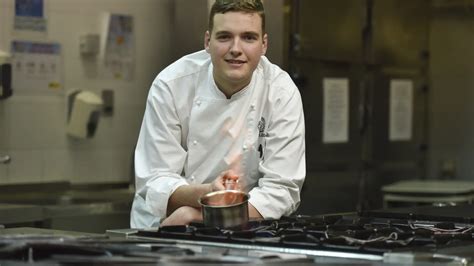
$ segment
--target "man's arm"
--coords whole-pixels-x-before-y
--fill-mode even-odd
[[[263,217],[254,206],[250,203],[248,203],[249,218],[256,219],[263,219]]]
[[[284,215],[289,215],[297,209],[300,199],[300,193],[305,177],[305,151],[304,118],[302,104],[300,95],[296,87],[292,82],[288,75],[280,77],[287,80],[280,80],[273,96],[271,108],[272,115],[268,122],[267,132],[263,149],[264,156],[259,165],[259,171],[264,175],[258,181],[258,186],[253,188],[249,193],[250,195],[249,203],[253,205],[264,218],[278,218]]]
[[[151,87],[148,95],[146,107],[135,152],[135,177],[136,191],[137,195],[141,197],[141,204],[134,204],[135,208],[134,213],[138,214],[135,220],[140,222],[133,225],[140,227],[150,227],[155,226],[162,219],[166,217],[167,211],[167,201],[173,191],[178,187],[188,184],[187,179],[181,176],[187,156],[185,149],[181,146],[182,126],[174,104],[174,98],[168,85],[159,78],[156,78]]]
[[[202,221],[203,219],[202,214],[200,209],[188,206],[182,206],[177,209],[163,221],[160,225],[161,226],[168,226],[179,225],[188,224],[192,222],[197,220]]]
[[[199,198],[203,195],[212,191],[212,184],[197,184],[195,185],[185,185],[178,187],[170,197],[168,201],[167,212],[167,216],[171,215],[174,211],[180,207],[186,206],[197,208],[201,207],[198,202]]]

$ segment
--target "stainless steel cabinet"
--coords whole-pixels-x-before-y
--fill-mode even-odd
[[[299,212],[309,214],[330,212],[350,211],[362,208],[374,208],[383,206],[380,187],[384,184],[400,179],[424,178],[426,150],[427,99],[429,88],[427,80],[427,67],[429,58],[428,41],[430,14],[430,0],[410,1],[384,0],[338,0],[330,1],[296,0],[286,2],[291,11],[289,32],[288,67],[290,73],[299,86],[303,99],[306,121],[307,165],[308,174],[302,194],[302,202]],[[332,144],[322,143],[323,122],[323,78],[347,78],[349,82],[349,119],[348,142]],[[413,126],[411,139],[406,141],[390,141],[388,137],[389,121],[389,85],[391,79],[409,79],[413,81]]]

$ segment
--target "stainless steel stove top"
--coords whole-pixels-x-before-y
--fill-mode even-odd
[[[200,264],[204,265],[251,264],[332,265],[336,264],[379,265],[436,265],[449,263],[451,265],[474,265],[474,251],[473,224],[469,214],[474,214],[474,210],[471,205],[460,214],[460,209],[432,209],[373,211],[360,214],[286,217],[279,220],[252,221],[245,230],[236,230],[213,228],[208,228],[198,222],[187,226],[176,226],[142,230],[127,229],[121,230],[110,230],[105,234],[91,234],[28,228],[0,229],[0,265],[97,265],[147,265],[166,264],[179,265]]]
[[[188,226],[175,226],[163,227],[158,229],[140,230],[133,236],[138,239],[159,240],[182,245],[190,245],[241,250],[256,251],[305,256],[309,258],[339,258],[378,263],[387,263],[400,262],[412,264],[416,262],[450,262],[456,264],[464,265],[474,260],[474,254],[473,219],[467,214],[474,214],[473,206],[460,206],[453,208],[422,208],[395,210],[382,210],[365,212],[359,215],[353,214],[338,215],[286,217],[278,220],[252,221],[245,230],[236,230],[209,228],[199,223],[194,223]]]

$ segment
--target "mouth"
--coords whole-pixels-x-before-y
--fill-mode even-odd
[[[246,63],[247,62],[243,60],[231,59],[225,59],[226,62],[232,65],[238,66],[242,65]]]

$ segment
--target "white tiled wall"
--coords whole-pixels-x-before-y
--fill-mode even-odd
[[[14,0],[0,0],[0,50],[10,51],[11,40],[21,40],[47,42],[57,42],[61,44],[65,90],[61,92],[36,92],[16,90],[13,97],[0,102],[0,155],[7,154],[13,158],[9,165],[0,165],[0,183],[45,182],[59,180],[67,180],[77,183],[114,182],[128,181],[130,177],[131,158],[142,117],[147,93],[152,80],[158,72],[172,61],[170,50],[171,6],[173,0],[44,0],[48,22],[48,30],[46,34],[26,32],[15,32],[12,28]],[[134,15],[135,57],[135,75],[133,81],[118,81],[103,79],[98,74],[98,60],[81,58],[78,48],[79,36],[86,33],[101,33],[102,15],[106,12]],[[115,106],[113,115],[101,118],[94,138],[87,140],[74,140],[65,134],[66,118],[66,92],[73,89],[87,89],[100,93],[104,89],[112,89],[115,93]]]
[[[8,117],[7,113],[8,109],[3,105],[5,104],[0,104],[0,151],[6,149],[6,140],[8,136],[8,129],[6,125],[8,124]],[[1,152],[0,154],[1,156]]]

